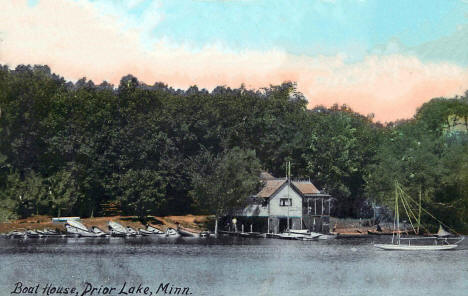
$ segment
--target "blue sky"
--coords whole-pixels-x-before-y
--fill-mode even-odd
[[[227,0],[223,1],[205,0],[150,0],[130,1],[88,0],[100,8],[102,13],[117,14],[124,24],[130,26],[144,26],[148,33],[143,41],[148,44],[161,39],[177,45],[184,44],[195,50],[200,49],[209,44],[215,44],[234,51],[280,49],[296,55],[328,55],[345,54],[350,61],[362,59],[375,48],[396,41],[400,47],[407,49],[454,34],[463,29],[468,33],[468,0],[462,0],[325,0],[291,0],[287,1],[271,0]],[[448,59],[464,65],[467,57],[454,58],[449,47],[446,57],[442,52],[436,59]],[[158,22],[143,23],[142,19],[148,13]]]
[[[242,84],[249,88],[258,88],[293,80],[312,106],[319,105],[346,104],[362,114],[374,113],[377,120],[386,121],[411,117],[421,104],[435,97],[451,97],[464,94],[468,87],[468,0],[199,0],[1,0],[3,5],[0,11],[0,63],[13,66],[20,64],[47,64],[56,72],[73,81],[85,76],[97,83],[105,80],[117,85],[124,75],[131,74],[148,84],[163,82],[177,88],[187,88],[193,85],[209,89],[222,85],[238,87]]]

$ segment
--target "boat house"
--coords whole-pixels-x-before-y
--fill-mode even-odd
[[[280,233],[288,229],[309,229],[310,231],[328,233],[329,231],[329,225],[330,209],[332,205],[332,198],[329,194],[319,191],[310,180],[290,180],[286,178],[276,178],[265,172],[260,175],[264,185],[259,193],[249,198],[249,203],[243,210],[238,213],[238,221],[246,226],[247,230],[251,230],[259,232]]]

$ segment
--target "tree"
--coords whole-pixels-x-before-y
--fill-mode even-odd
[[[207,151],[199,155],[197,159],[193,164],[192,179],[193,189],[191,193],[197,205],[197,207],[209,213],[214,213],[215,217],[215,232],[217,235],[218,227],[218,219],[232,211],[244,206],[249,196],[256,192],[260,184],[260,164],[253,150],[246,151],[236,147],[231,150],[226,151],[215,156]]]
[[[118,185],[120,193],[119,200],[123,211],[128,214],[136,215],[143,221],[148,214],[154,214],[167,206],[166,202],[164,189],[166,185],[165,180],[157,172],[145,169],[139,170],[130,169],[125,174],[118,176]]]
[[[77,184],[77,179],[73,175],[72,171],[63,170],[59,171],[48,179],[48,186],[49,202],[50,214],[55,215],[58,217],[62,217],[62,209],[68,214],[73,214],[72,211],[74,207],[78,200],[82,199],[82,192],[80,192],[79,184]]]
[[[368,172],[368,167],[372,163],[380,141],[380,130],[365,117],[354,113],[346,106],[334,106],[330,109],[318,109],[310,113],[312,129],[306,142],[308,147],[302,155],[308,172],[318,187],[323,188],[338,200],[334,215],[342,217],[347,217],[351,216],[358,217],[366,197],[364,193],[365,177]]]

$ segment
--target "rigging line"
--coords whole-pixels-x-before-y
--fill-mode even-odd
[[[461,234],[456,231],[452,228],[447,225],[438,219],[433,215],[425,209],[421,207],[422,212],[423,211],[431,217],[442,225],[446,227],[447,229],[452,231],[458,235],[461,236]],[[416,203],[409,195],[405,193],[405,194],[412,202],[416,204]]]
[[[416,233],[415,228],[411,220],[411,216],[408,213],[409,212],[412,216],[414,218],[415,222],[418,220],[411,207],[411,205],[408,200],[405,199],[405,194],[401,187],[400,186],[401,196],[402,202],[405,209],[407,211],[407,215],[409,219],[413,229]]]
[[[397,184],[398,188],[401,192],[401,196],[402,200],[403,200],[405,196],[410,200],[404,200],[407,202],[409,209],[411,204],[410,202],[413,202],[413,207],[414,205],[418,205],[420,204],[416,204],[416,202],[402,189],[400,184]],[[429,229],[420,223],[419,222],[419,227],[426,231],[428,233],[430,233]],[[413,217],[415,217],[414,213],[413,212]],[[415,220],[417,220],[416,217]],[[414,227],[413,228],[414,230]]]
[[[416,216],[413,211],[412,212],[411,206],[416,207],[417,205],[419,210],[419,204],[416,204],[416,202],[412,203],[411,204],[411,200],[408,200],[406,199],[407,204],[410,209],[413,216],[416,222],[417,220],[419,228],[423,228],[426,232],[430,232],[429,231],[424,225],[421,225],[420,220],[421,219],[416,218]],[[409,195],[403,191],[401,192],[407,197],[409,197]]]
[[[411,217],[406,206],[406,203],[404,198],[403,195],[401,199],[403,207],[404,208],[408,218],[409,218],[409,221],[414,232],[415,234],[416,232],[416,230],[412,222]],[[411,214],[415,215],[411,212],[411,208],[410,210]],[[409,209],[409,204],[408,207]]]
[[[415,202],[417,201],[415,201],[404,191],[403,190],[400,185],[400,189],[403,195],[407,197],[410,200],[406,200],[406,201],[409,205],[411,204],[410,201],[414,204],[412,205],[418,205],[418,206],[420,205]],[[428,233],[430,232],[428,228],[423,225],[422,226],[419,222],[420,229],[421,227]],[[433,218],[437,220],[435,217]],[[440,222],[440,223],[444,224],[441,222]]]

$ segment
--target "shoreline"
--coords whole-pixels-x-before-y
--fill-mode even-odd
[[[213,215],[189,215],[152,216],[148,216],[148,224],[164,231],[168,228],[177,228],[177,223],[181,229],[196,234],[209,230],[207,225]],[[5,234],[15,230],[20,231],[49,228],[58,230],[65,233],[65,228],[63,223],[52,223],[52,216],[47,216],[39,215],[0,223],[0,234]],[[369,234],[368,231],[376,232],[376,227],[367,225],[364,220],[344,218],[344,219],[332,217],[330,223],[332,229],[330,233],[340,235],[343,237],[363,237],[375,234]],[[104,217],[82,218],[79,221],[89,228],[95,225],[106,232],[108,228],[107,223],[110,221],[114,221],[125,226],[129,226],[135,229],[142,228],[147,228],[134,216],[102,216]],[[390,224],[381,224],[383,232],[379,235],[391,235],[392,229]],[[464,236],[468,233],[460,233]]]
[[[190,232],[197,234],[209,230],[206,226],[212,216],[208,215],[193,215],[189,214],[181,216],[149,216],[149,224],[164,231],[168,228],[176,228],[178,223],[181,228]],[[23,231],[29,229],[42,229],[47,228],[56,229],[65,232],[65,228],[63,223],[52,223],[52,216],[44,216],[40,215],[0,223],[0,233],[7,233],[14,230]],[[125,226],[129,226],[136,229],[146,227],[133,216],[102,216],[104,217],[82,218],[79,221],[89,228],[93,226],[96,226],[103,230],[107,230],[107,223],[110,221],[115,221]],[[354,219],[343,219],[333,218],[333,224],[336,227],[332,233],[343,235],[363,236],[368,234],[368,230],[375,231],[375,226],[360,226],[358,220]],[[384,227],[382,228],[386,232],[391,230]]]
[[[168,228],[176,228],[177,223],[184,229],[195,233],[199,233],[206,230],[205,224],[210,216],[208,215],[186,215],[182,216],[149,216],[148,224],[164,231]],[[43,229],[45,228],[56,229],[65,233],[64,223],[53,223],[51,216],[41,216],[34,216],[22,219],[13,220],[0,223],[0,233],[4,234],[14,230],[23,231],[29,229]],[[79,221],[89,228],[93,226],[96,226],[103,230],[108,231],[107,223],[110,221],[114,221],[125,226],[129,226],[135,229],[146,227],[134,216],[102,216],[104,217],[82,218]]]

